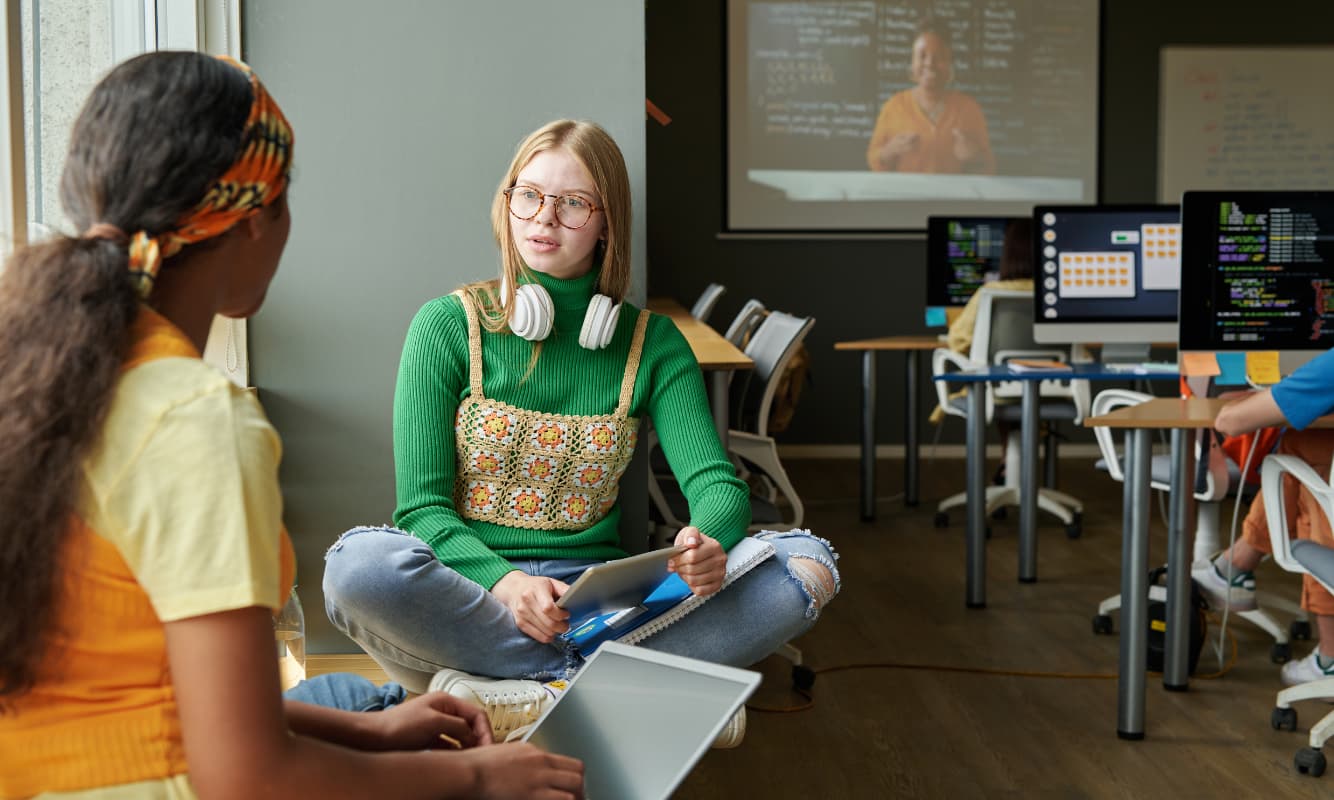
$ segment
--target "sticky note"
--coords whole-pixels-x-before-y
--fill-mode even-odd
[[[1215,354],[1211,352],[1181,352],[1180,357],[1180,370],[1182,375],[1189,376],[1215,376],[1220,374],[1219,364]]]
[[[947,320],[945,307],[935,306],[929,306],[925,308],[925,324],[929,327],[943,327],[947,325]]]
[[[1261,385],[1270,385],[1278,383],[1281,378],[1279,366],[1279,353],[1275,351],[1257,351],[1246,353],[1246,366],[1247,374],[1254,383]]]
[[[1239,386],[1247,384],[1246,354],[1241,352],[1219,352],[1216,357],[1220,372],[1214,383],[1220,386]]]

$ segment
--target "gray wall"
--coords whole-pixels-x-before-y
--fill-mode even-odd
[[[671,0],[647,0],[647,96],[674,119],[668,127],[648,123],[650,293],[692,300],[712,280],[729,287],[711,321],[724,326],[750,296],[790,312],[814,315],[818,320],[807,342],[812,358],[812,379],[783,443],[857,443],[860,408],[860,355],[832,350],[834,341],[923,332],[924,240],[774,239],[719,240],[724,208],[724,40],[722,3],[682,3]],[[1167,2],[1160,0],[1104,0],[1101,197],[1105,203],[1156,202],[1159,48],[1171,44],[1334,44],[1334,4],[1324,0],[1292,0],[1260,6],[1239,0]],[[902,360],[897,354],[880,356],[879,442],[902,442]],[[962,424],[947,425],[941,441],[962,441]],[[922,389],[923,409],[935,402],[926,385]],[[1085,430],[1072,437],[1092,441]]]
[[[498,258],[488,225],[491,199],[521,137],[558,116],[593,119],[606,127],[624,151],[634,190],[635,302],[643,302],[645,236],[644,7],[625,0],[589,0],[560,4],[503,0],[473,1],[262,0],[243,4],[245,54],[282,106],[296,131],[295,174],[291,197],[294,229],[265,306],[250,325],[252,380],[285,445],[282,473],[286,523],[295,541],[311,648],[315,653],[345,651],[351,646],[326,620],[320,588],[323,551],[341,531],[355,524],[389,522],[394,505],[391,432],[392,394],[403,337],[414,313],[424,302],[468,281],[497,275]],[[626,497],[625,518],[646,520],[646,498],[642,492]],[[556,60],[570,79],[553,79]]]

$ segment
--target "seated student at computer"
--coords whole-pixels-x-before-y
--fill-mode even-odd
[[[1329,468],[1334,452],[1334,429],[1305,429],[1317,418],[1334,411],[1334,349],[1309,362],[1269,389],[1249,393],[1224,407],[1216,419],[1215,428],[1226,435],[1235,436],[1272,426],[1288,426],[1275,452],[1297,456],[1322,473]],[[1271,548],[1262,495],[1256,496],[1244,521],[1242,537],[1212,561],[1197,562],[1192,571],[1193,578],[1219,607],[1226,605],[1236,611],[1256,608],[1254,569]],[[1334,675],[1334,597],[1312,577],[1306,574],[1303,579],[1302,607],[1314,616],[1320,641],[1307,657],[1283,664],[1281,678],[1286,685],[1294,685]],[[1299,536],[1334,548],[1334,534],[1328,520],[1311,494],[1289,479],[1284,484],[1288,530]],[[1258,452],[1253,457],[1253,464],[1267,454]]]
[[[998,279],[984,283],[980,288],[1019,291],[1032,291],[1035,287],[1032,279],[1033,269],[1033,230],[1031,218],[1016,218],[1006,226],[1002,247]],[[960,355],[968,355],[971,349],[978,310],[980,302],[978,293],[974,293],[950,326],[947,335],[947,347]],[[929,418],[932,423],[939,424],[944,418],[944,411],[937,406]],[[963,396],[967,390],[960,390],[957,396]]]
[[[1017,291],[1030,291],[1034,290],[1033,275],[1033,229],[1031,218],[1017,218],[1006,226],[1003,242],[998,279],[984,283],[981,288]],[[967,355],[971,348],[979,303],[979,296],[975,293],[948,329],[948,345],[951,350],[962,355]]]
[[[397,380],[393,425],[398,504],[393,527],[356,528],[343,535],[327,556],[324,586],[329,618],[410,691],[438,688],[486,705],[497,738],[534,718],[583,662],[577,650],[556,637],[568,629],[568,613],[554,603],[588,566],[627,555],[619,543],[618,483],[633,452],[640,418],[652,417],[663,450],[690,503],[691,522],[674,540],[689,549],[673,559],[674,569],[697,595],[711,595],[722,585],[727,551],[744,538],[750,518],[748,487],[738,479],[716,433],[698,364],[672,320],[622,303],[629,287],[631,220],[629,179],[620,150],[603,128],[589,122],[560,120],[538,129],[521,143],[491,204],[492,231],[501,252],[502,275],[424,304],[409,328]],[[761,534],[778,552],[698,609],[642,644],[654,650],[746,667],[810,628],[839,587],[831,545],[803,531]]]

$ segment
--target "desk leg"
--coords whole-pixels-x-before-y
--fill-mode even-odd
[[[1036,531],[1037,501],[1039,489],[1037,463],[1038,439],[1038,381],[1029,380],[1022,383],[1021,416],[1021,462],[1019,486],[1020,497],[1019,520],[1018,575],[1020,583],[1036,583],[1037,536]]]
[[[1185,692],[1189,687],[1189,659],[1188,654],[1190,602],[1190,560],[1194,513],[1194,458],[1196,430],[1173,429],[1171,433],[1171,472],[1167,562],[1166,637],[1163,680],[1165,689]]]
[[[863,393],[862,401],[861,472],[860,496],[862,521],[874,521],[876,513],[875,495],[876,451],[875,419],[876,403],[876,351],[866,350],[863,354],[862,383]]]
[[[715,370],[710,373],[713,387],[710,400],[716,428],[725,453],[728,449],[729,413],[728,395],[731,370]]]
[[[905,445],[904,461],[905,477],[905,506],[916,507],[919,501],[918,449],[918,422],[919,398],[918,390],[919,368],[919,353],[914,350],[905,350],[905,433],[904,437]]]
[[[985,581],[986,563],[985,540],[986,514],[985,489],[985,399],[987,388],[986,383],[971,383],[968,390],[966,449],[966,490],[967,494],[966,541],[966,607],[971,608],[985,608]]]
[[[1144,737],[1147,638],[1148,564],[1149,487],[1151,476],[1151,445],[1149,429],[1132,429],[1126,437],[1126,472],[1123,488],[1123,531],[1121,577],[1121,593],[1122,603],[1119,642],[1117,736],[1123,739],[1138,740]]]

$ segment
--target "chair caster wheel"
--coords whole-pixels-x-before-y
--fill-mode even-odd
[[[1113,623],[1110,615],[1102,614],[1097,614],[1092,619],[1092,626],[1094,635],[1111,635],[1113,632]]]
[[[1270,655],[1272,663],[1281,664],[1285,663],[1291,659],[1291,648],[1290,643],[1276,643],[1271,646],[1271,651]]]
[[[1319,777],[1324,773],[1326,766],[1326,760],[1321,750],[1308,747],[1298,751],[1294,758],[1294,765],[1299,773]]]
[[[1003,506],[996,509],[991,513],[991,517],[993,520],[1002,521],[1007,518],[1007,509]]]
[[[1309,621],[1299,619],[1291,622],[1289,630],[1291,638],[1295,640],[1309,640],[1311,636],[1311,627]]]
[[[1068,539],[1079,539],[1082,535],[1082,512],[1073,515],[1072,522],[1065,526],[1065,532]]]
[[[1286,708],[1276,707],[1271,711],[1271,725],[1273,729],[1280,730],[1295,731],[1297,720],[1297,714],[1295,709],[1290,707]]]
[[[815,672],[809,667],[802,665],[794,665],[792,669],[792,676],[793,684],[797,689],[806,690],[810,690],[815,682],[816,676]]]
[[[949,526],[949,516],[947,512],[939,511],[934,516],[933,523],[935,528],[945,528]]]

